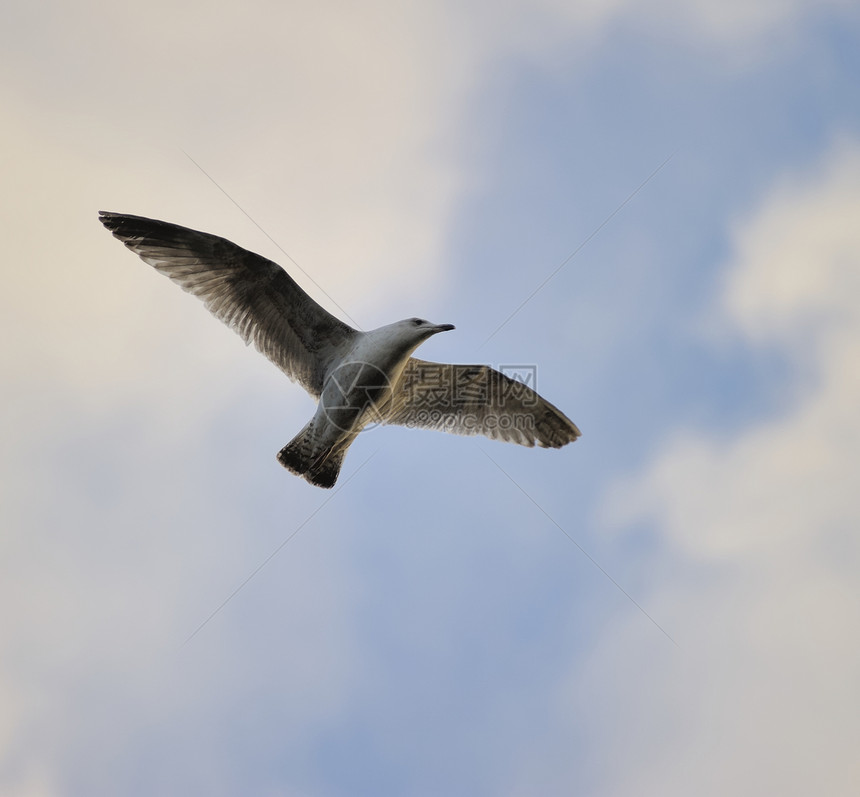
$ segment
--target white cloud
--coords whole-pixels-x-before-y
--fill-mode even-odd
[[[448,223],[461,192],[473,177],[457,150],[457,129],[464,107],[500,61],[511,55],[546,63],[596,40],[612,20],[651,13],[672,27],[680,20],[704,20],[702,31],[716,28],[715,15],[732,31],[758,30],[800,20],[817,5],[805,2],[657,4],[544,2],[462,6],[389,4],[381,1],[356,8],[344,3],[227,5],[216,13],[198,4],[151,3],[145,16],[123,6],[57,4],[51,14],[22,3],[5,29],[4,123],[6,251],[15,268],[7,268],[5,296],[12,328],[27,331],[6,361],[7,371],[37,362],[60,369],[62,378],[87,380],[94,352],[106,351],[114,369],[122,367],[121,352],[133,345],[132,363],[145,356],[143,334],[157,308],[164,312],[166,287],[138,298],[147,283],[98,227],[92,215],[101,207],[165,217],[230,236],[283,262],[287,261],[180,152],[183,146],[347,311],[366,324],[387,320],[390,300],[414,304],[444,283],[443,255]],[[73,368],[61,361],[69,354],[54,344],[58,334],[80,339]],[[336,307],[292,265],[295,276],[332,310]],[[176,324],[191,307],[177,304]],[[96,329],[114,332],[96,343]],[[749,15],[766,22],[745,24]]]
[[[653,735],[621,734],[615,749],[636,764],[611,781],[618,794],[853,794],[860,784],[856,750],[860,737],[860,660],[855,631],[860,625],[860,549],[855,532],[860,524],[860,498],[855,485],[860,465],[860,307],[856,302],[860,255],[856,221],[860,207],[860,145],[841,142],[813,173],[779,184],[735,235],[735,251],[720,309],[726,328],[746,337],[752,346],[778,343],[810,380],[783,412],[740,431],[682,431],[641,474],[612,490],[605,510],[614,522],[651,521],[672,556],[672,586],[658,591],[649,607],[678,637],[685,650],[644,675],[641,659],[634,674],[622,667],[620,695],[602,698],[629,702],[625,712],[656,726]],[[629,631],[609,643],[603,655],[623,657],[632,643]]]
[[[273,517],[256,518],[266,477],[253,472],[254,497],[243,496],[242,469],[207,465],[204,440],[223,419],[246,421],[248,412],[228,413],[237,396],[267,395],[295,414],[294,432],[307,417],[309,400],[198,305],[127,252],[97,223],[98,209],[139,212],[214,231],[282,261],[286,260],[180,152],[182,146],[362,324],[396,295],[416,297],[444,285],[441,254],[447,218],[461,183],[449,140],[458,104],[479,77],[452,54],[439,57],[446,36],[434,9],[392,4],[245,4],[234,8],[153,3],[144,12],[86,2],[47,10],[13,4],[3,7],[2,48],[4,276],[0,307],[4,451],[0,465],[4,554],[0,582],[0,625],[6,653],[0,666],[0,792],[79,793],[111,761],[107,783],[134,778],[123,766],[136,737],[146,746],[165,739],[160,771],[186,773],[161,793],[194,793],[202,769],[215,779],[250,764],[220,755],[238,715],[259,704],[278,714],[271,743],[299,751],[342,700],[355,645],[348,622],[350,578],[334,552],[290,545],[302,565],[271,591],[261,575],[229,609],[257,614],[253,641],[225,610],[177,661],[180,640],[323,499],[297,483],[262,502]],[[289,437],[289,417],[261,467],[284,483],[271,454]],[[333,305],[296,268],[292,274],[329,308]],[[176,460],[184,463],[181,479],[169,477]],[[286,681],[290,687],[272,695],[264,691]],[[322,517],[335,528],[333,506]]]
[[[806,197],[809,177],[785,179],[773,192],[757,217],[756,224],[742,227],[737,232],[737,259],[727,287],[726,312],[735,325],[754,341],[775,341],[793,345],[832,344],[837,337],[844,337],[848,326],[858,324],[855,298],[860,290],[856,253],[860,250],[860,229],[851,221],[860,217],[860,191],[858,187],[860,153],[846,141],[838,144],[822,167],[818,182],[827,187],[812,202]]]
[[[338,506],[331,507],[279,556],[185,648],[181,643],[320,503],[297,491],[270,498],[266,505],[276,522],[262,523],[256,513],[263,479],[242,484],[223,466],[207,468],[162,440],[158,454],[141,444],[147,427],[122,437],[100,428],[98,417],[74,421],[78,446],[65,439],[47,453],[15,443],[19,469],[4,472],[3,557],[0,566],[0,632],[5,644],[0,670],[0,750],[0,792],[28,794],[109,794],[128,786],[146,792],[129,761],[157,748],[162,793],[180,794],[213,780],[211,793],[229,793],[225,786],[248,761],[221,755],[233,732],[255,712],[258,750],[277,742],[297,751],[342,706],[350,679],[353,638],[349,623],[350,572],[327,524],[338,527]],[[183,461],[174,479],[170,457]],[[62,439],[64,431],[52,425],[47,430]],[[277,728],[270,728],[272,711],[278,715]]]
[[[740,42],[756,43],[760,46],[776,45],[775,35],[790,35],[793,29],[803,24],[811,14],[829,11],[850,10],[850,4],[844,0],[826,0],[820,3],[809,0],[767,0],[715,2],[711,0],[695,0],[691,3],[680,0],[667,0],[656,5],[662,7],[667,24],[673,19],[690,28],[698,36],[726,46]]]

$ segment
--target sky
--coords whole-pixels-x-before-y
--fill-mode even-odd
[[[147,5],[10,1],[0,9],[3,272],[0,416],[0,793],[11,797],[452,795],[853,795],[860,791],[860,418],[860,9],[848,0],[450,3],[151,2]],[[370,429],[353,444],[335,491],[321,491],[281,469],[274,457],[312,415],[314,401],[189,297],[124,249],[97,221],[99,209],[145,215],[216,233],[277,261],[324,307],[366,329],[415,315],[458,327],[421,347],[423,359],[536,367],[538,390],[576,422],[584,437],[558,452],[392,427]]]

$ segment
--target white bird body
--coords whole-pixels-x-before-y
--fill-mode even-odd
[[[355,437],[370,423],[383,421],[386,408],[390,406],[394,387],[399,381],[412,352],[433,334],[452,329],[453,325],[434,325],[420,319],[408,319],[365,332],[359,332],[352,340],[350,347],[327,371],[322,392],[314,417],[296,438],[279,453],[279,461],[295,473],[308,459],[313,461],[312,470],[321,472],[326,465],[339,464]]]
[[[450,324],[435,324],[413,317],[366,332],[358,331],[328,313],[308,296],[281,267],[222,238],[169,223],[132,215],[101,212],[100,221],[120,240],[145,261],[204,302],[211,313],[230,326],[319,401],[316,412],[306,426],[277,455],[282,465],[317,486],[330,487],[335,483],[346,451],[360,431],[372,422],[438,429],[461,434],[478,434],[523,445],[559,448],[576,439],[581,432],[562,412],[526,386],[487,366],[431,363],[410,356],[430,336],[455,328]]]

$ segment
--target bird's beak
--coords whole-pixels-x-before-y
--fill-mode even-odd
[[[442,324],[440,325],[435,325],[433,328],[433,334],[446,331],[454,330],[455,326],[452,324]]]

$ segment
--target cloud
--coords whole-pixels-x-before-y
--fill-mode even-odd
[[[775,34],[787,34],[805,23],[811,15],[827,11],[831,13],[850,9],[850,4],[844,0],[828,0],[824,3],[817,3],[810,0],[791,0],[784,2],[777,0],[757,0],[747,3],[742,0],[730,0],[724,3],[715,3],[708,0],[695,0],[691,2],[681,2],[677,0],[666,0],[656,5],[662,10],[667,25],[674,21],[689,29],[696,37],[730,48],[733,43],[745,43],[772,47],[777,44]]]
[[[741,335],[752,347],[779,345],[804,381],[785,410],[740,430],[681,430],[641,473],[611,490],[604,510],[614,524],[649,523],[656,530],[675,578],[653,597],[653,612],[676,633],[685,651],[653,670],[636,662],[637,674],[621,668],[640,692],[632,694],[623,686],[615,700],[629,700],[628,712],[659,729],[650,737],[621,732],[615,748],[636,764],[610,781],[617,793],[701,794],[854,793],[860,780],[854,753],[859,736],[860,696],[856,679],[860,658],[852,629],[860,627],[858,595],[860,502],[855,483],[860,467],[860,307],[856,304],[859,242],[856,221],[860,207],[860,143],[843,141],[810,173],[781,181],[734,234],[734,253],[718,311],[727,334]],[[623,657],[632,643],[631,632],[609,643],[605,655]]]
[[[736,233],[737,257],[729,276],[725,299],[724,313],[743,334],[756,343],[775,342],[794,346],[829,347],[859,322],[854,298],[860,285],[856,264],[857,253],[860,248],[860,231],[850,222],[860,214],[860,193],[857,188],[860,159],[856,148],[848,140],[839,142],[819,169],[820,175],[787,178],[776,187],[757,217],[756,224],[740,227]],[[809,201],[807,185],[812,180],[823,186],[813,201]]]
[[[228,6],[155,2],[141,10],[101,3],[5,4],[1,13],[4,287],[0,297],[3,433],[0,496],[4,553],[0,567],[0,629],[5,651],[0,667],[0,791],[16,794],[195,793],[211,777],[211,793],[247,793],[249,774],[295,750],[270,781],[279,784],[320,761],[306,754],[317,733],[354,698],[349,665],[368,651],[351,623],[355,569],[322,534],[303,536],[281,579],[258,579],[179,662],[175,645],[318,504],[298,483],[287,489],[270,456],[309,415],[308,399],[189,298],[130,255],[97,224],[98,209],[145,213],[217,232],[288,265],[286,258],[182,153],[181,146],[343,306],[365,325],[390,321],[392,311],[424,315],[428,298],[445,290],[447,237],[460,202],[476,180],[463,123],[477,95],[512,63],[537,64],[565,78],[573,54],[586,58],[617,22],[651,19],[650,4],[553,2],[498,4],[256,3]],[[651,612],[702,652],[679,691],[650,670],[652,693],[628,695],[630,703],[663,718],[664,733],[691,762],[715,733],[738,731],[726,696],[737,683],[745,696],[773,670],[772,690],[748,704],[760,712],[749,733],[785,716],[784,696],[807,671],[815,681],[803,696],[824,701],[804,718],[829,720],[835,690],[853,663],[849,634],[839,649],[836,631],[857,626],[848,601],[857,555],[839,524],[855,520],[853,494],[845,488],[856,427],[850,274],[835,265],[836,238],[822,231],[848,207],[836,187],[856,200],[850,145],[828,168],[775,197],[738,236],[737,281],[728,287],[724,318],[752,341],[787,345],[801,316],[811,331],[817,382],[788,417],[731,439],[690,433],[624,492],[627,511],[619,520],[652,518],[683,561],[726,561],[732,590],[693,584],[656,597]],[[652,11],[662,29],[729,45],[737,37],[761,45],[767,33],[801,25],[814,5],[799,2],[775,4],[657,4]],[[781,304],[766,289],[776,264],[753,276],[788,227],[796,246],[813,210],[817,233],[804,243],[827,262],[811,292],[803,268]],[[698,695],[712,640],[694,635],[702,616],[738,656],[705,681],[709,697]],[[283,425],[283,439],[252,440],[254,410]],[[833,722],[828,751],[841,778],[842,723]],[[678,739],[678,715],[696,729],[712,718],[713,732]],[[647,750],[659,769],[645,774],[656,784],[668,766],[659,747]],[[292,265],[292,275],[329,309],[340,311]],[[813,645],[835,657],[825,684]],[[814,510],[825,531],[813,541],[805,521]],[[223,436],[234,429],[258,470]],[[326,528],[340,525],[335,505],[320,514]],[[723,501],[701,488],[710,482],[732,497]],[[764,232],[768,206],[778,210],[771,232]],[[620,634],[618,659],[624,661],[629,636]],[[144,782],[146,777],[175,776],[173,783]]]
[[[290,546],[301,566],[282,582],[259,577],[232,606],[244,623],[225,610],[183,654],[175,652],[182,639],[321,502],[296,483],[287,491],[272,454],[307,418],[310,400],[194,302],[122,249],[96,221],[99,208],[144,213],[211,230],[285,263],[286,259],[185,156],[182,147],[341,304],[365,326],[396,296],[402,313],[426,313],[420,303],[445,284],[441,258],[447,221],[462,183],[450,139],[460,103],[479,78],[455,52],[443,59],[444,22],[431,7],[378,4],[254,4],[213,10],[202,4],[154,4],[143,14],[95,3],[40,9],[6,5],[1,13],[4,180],[4,289],[1,295],[4,453],[0,465],[4,556],[0,571],[0,628],[7,654],[0,665],[1,791],[60,793],[188,793],[199,789],[200,759],[210,777],[228,779],[295,749],[291,772],[307,767],[303,746],[340,705],[357,645],[350,630],[350,574],[310,534]],[[242,468],[225,448],[210,460],[205,441],[225,427],[250,435],[250,410],[236,411],[234,404],[259,394],[273,396],[265,408],[284,426],[284,438],[269,442],[259,468]],[[133,774],[149,751],[177,782],[145,788]],[[253,726],[256,749],[243,755],[223,756],[242,724]],[[327,307],[339,311],[297,268],[289,269]],[[337,509],[328,507],[321,521],[337,529]],[[278,479],[278,490],[263,496],[268,475]]]
[[[354,638],[348,622],[352,579],[330,529],[338,527],[338,507],[328,507],[321,522],[316,520],[186,647],[181,643],[312,511],[305,494],[284,492],[265,501],[268,524],[258,517],[261,480],[240,481],[221,465],[210,468],[161,436],[152,450],[142,442],[154,428],[99,417],[75,420],[74,436],[50,426],[59,439],[50,450],[29,450],[13,439],[20,469],[4,471],[2,591],[0,626],[5,652],[0,668],[0,698],[5,706],[0,725],[0,791],[49,794],[180,793],[213,779],[212,793],[228,793],[248,760],[272,758],[271,745],[282,745],[300,757],[307,739],[342,708],[348,688]],[[255,752],[233,757],[221,753],[236,750],[235,736],[250,724],[255,728]],[[159,764],[145,775],[135,771],[150,756]],[[229,493],[229,502],[213,496]]]
[[[477,178],[460,150],[464,110],[505,59],[516,58],[553,66],[581,47],[592,46],[614,20],[652,14],[666,26],[691,25],[703,35],[713,30],[757,31],[800,22],[819,5],[797,0],[790,3],[659,3],[647,9],[635,3],[545,3],[512,3],[503,10],[481,3],[467,6],[364,4],[360,13],[342,3],[233,6],[214,12],[202,5],[153,3],[145,16],[120,6],[56,4],[50,14],[22,3],[3,27],[5,67],[0,85],[8,122],[2,134],[8,169],[3,199],[7,256],[21,266],[9,270],[5,304],[16,329],[29,330],[6,360],[7,372],[39,362],[44,372],[56,366],[61,381],[89,381],[95,351],[109,357],[113,369],[148,358],[145,334],[157,335],[149,321],[171,288],[146,281],[104,236],[91,215],[100,208],[145,213],[216,231],[289,265],[289,261],[180,152],[183,147],[339,304],[365,324],[387,321],[394,298],[425,314],[419,305],[445,285],[445,237],[461,196]],[[188,303],[165,321],[192,335]],[[295,267],[295,277],[332,311],[342,312]],[[77,338],[79,357],[54,344],[58,334]],[[223,343],[211,334],[194,341],[202,353]],[[170,359],[162,347],[154,356]],[[95,340],[108,327],[113,334]]]

